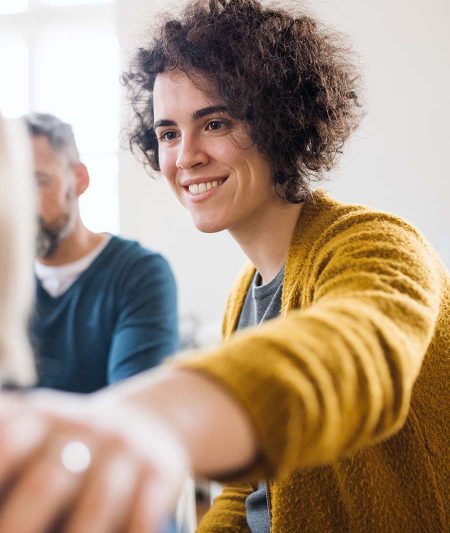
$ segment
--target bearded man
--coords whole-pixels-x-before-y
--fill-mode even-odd
[[[89,171],[81,161],[71,126],[51,114],[33,113],[24,117],[32,141],[37,189],[37,206],[39,225],[35,266],[36,282],[35,308],[31,322],[31,338],[36,357],[40,386],[75,392],[88,393],[157,365],[178,346],[176,285],[172,272],[166,260],[159,254],[144,248],[138,243],[105,233],[95,233],[87,228],[80,217],[79,197],[89,186]]]

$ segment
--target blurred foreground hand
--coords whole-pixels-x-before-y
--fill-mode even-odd
[[[182,484],[189,471],[187,455],[177,436],[161,419],[145,410],[114,405],[84,397],[47,391],[39,391],[24,395],[0,393],[0,531],[7,533],[114,533],[157,533],[175,506]]]

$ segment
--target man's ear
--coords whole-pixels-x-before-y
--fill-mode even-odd
[[[87,167],[82,163],[80,162],[73,165],[73,169],[75,176],[75,188],[76,196],[78,197],[82,195],[88,187],[90,179],[89,174]]]

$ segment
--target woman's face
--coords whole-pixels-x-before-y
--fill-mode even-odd
[[[215,232],[227,229],[233,233],[243,229],[247,232],[258,228],[258,221],[264,217],[266,209],[280,201],[274,189],[270,163],[254,146],[247,132],[245,124],[230,117],[223,101],[212,101],[182,72],[168,72],[157,75],[154,88],[154,110],[155,130],[158,140],[160,168],[177,197],[190,213],[196,227],[203,232]]]

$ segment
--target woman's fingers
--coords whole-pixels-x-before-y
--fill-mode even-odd
[[[49,529],[61,512],[65,510],[82,484],[82,474],[72,472],[65,468],[57,454],[50,456],[47,451],[42,451],[35,456],[27,463],[26,468],[11,487],[6,495],[0,511],[0,531],[19,533],[43,533]]]
[[[155,459],[152,464],[144,463],[142,471],[141,482],[137,487],[137,491],[133,500],[133,505],[129,519],[128,527],[122,530],[126,533],[161,533],[163,526],[167,523],[169,516],[175,512],[176,500],[188,473],[187,464],[184,454],[185,452],[179,448],[178,443],[169,441],[169,436],[165,435],[160,442],[165,443],[155,455]],[[160,437],[155,431],[156,441]]]
[[[129,514],[129,510],[132,505],[132,498],[135,492],[135,487],[139,478],[139,464],[131,456],[120,450],[120,452],[108,452],[90,472],[72,512],[69,515],[65,524],[64,533],[111,533],[122,530],[125,519]]]
[[[0,487],[4,488],[8,483],[11,477],[23,468],[32,455],[43,445],[47,437],[48,425],[44,419],[35,416],[31,414],[25,414],[19,410],[13,409],[8,418],[3,411],[0,417]]]
[[[142,532],[151,533],[160,533],[162,523],[167,517],[168,509],[161,509],[159,505],[157,494],[157,490],[163,488],[158,486],[155,482],[150,481],[147,475],[142,481],[137,492],[136,492],[128,522],[121,532],[126,533],[138,533]]]

